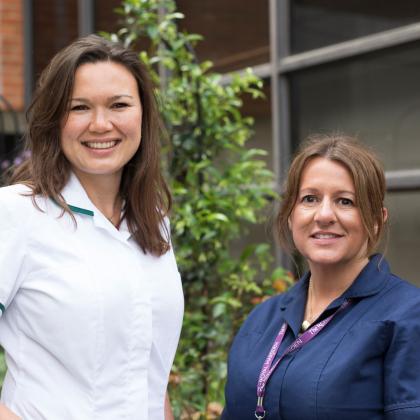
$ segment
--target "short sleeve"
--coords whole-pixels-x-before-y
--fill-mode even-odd
[[[0,188],[0,317],[6,311],[17,291],[19,282],[19,275],[21,271],[26,247],[24,235],[26,222],[21,214],[22,212],[16,205],[24,200],[24,197],[18,197],[21,199],[16,200],[17,193],[10,194],[12,187]]]
[[[385,376],[384,380],[385,388],[384,402],[385,406],[385,418],[388,420],[403,420],[420,419],[420,305],[420,298],[417,303],[413,305],[410,311],[410,315],[392,325],[392,337],[390,346],[384,360],[384,370]],[[413,289],[413,293],[420,297],[420,291]],[[405,301],[398,304],[404,305]]]

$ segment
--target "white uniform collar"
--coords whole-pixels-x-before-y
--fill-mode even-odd
[[[126,240],[132,235],[129,231],[126,219],[122,221],[118,231],[112,224],[95,206],[89,198],[85,190],[76,175],[72,172],[67,183],[61,193],[64,199],[72,212],[78,214],[90,217],[92,217],[94,224],[109,231],[114,235],[117,233],[120,238]]]
[[[89,198],[86,192],[75,174],[71,171],[69,179],[67,183],[63,189],[61,193],[64,199],[72,212],[86,215],[91,216],[95,216],[95,211],[98,212],[98,211]]]

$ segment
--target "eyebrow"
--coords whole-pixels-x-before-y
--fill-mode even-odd
[[[123,94],[119,95],[115,95],[107,99],[111,100],[117,100],[123,98],[127,98],[134,99],[133,96],[126,94]],[[87,102],[89,102],[89,100],[85,98],[79,97],[74,97],[76,98],[71,98],[72,101]]]
[[[344,190],[340,190],[334,193],[338,195],[343,194],[350,194],[354,196],[356,195],[356,193],[352,191]],[[316,188],[305,188],[303,189],[299,189],[299,193],[308,192],[316,192],[320,191]]]

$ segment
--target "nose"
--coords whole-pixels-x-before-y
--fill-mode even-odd
[[[336,215],[335,210],[331,201],[330,199],[324,198],[319,205],[316,210],[315,216],[314,218],[317,223],[321,225],[330,225],[336,222]]]
[[[106,110],[95,110],[92,114],[91,121],[90,119],[89,129],[91,132],[100,133],[106,132],[112,130],[113,125],[111,120]]]

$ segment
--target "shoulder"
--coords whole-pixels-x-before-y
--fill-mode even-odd
[[[420,289],[407,281],[393,274],[390,274],[388,286],[385,293],[386,299],[390,301],[390,307],[392,310],[394,319],[398,320],[412,319],[420,325]]]
[[[27,207],[31,204],[31,198],[32,192],[30,188],[24,185],[20,184],[16,184],[0,188],[0,212],[4,213],[5,212],[11,213],[12,215],[17,213],[24,212]]]
[[[30,187],[26,185],[22,184],[14,184],[9,186],[1,187],[0,190],[0,200],[10,200],[14,201],[15,200],[28,195],[32,193],[32,191]]]
[[[285,306],[292,300],[299,296],[301,296],[305,289],[304,285],[306,280],[306,276],[304,276],[285,292],[273,296],[269,298],[257,306],[254,310],[258,311],[270,313],[279,309]]]
[[[358,300],[367,301],[365,305],[369,307],[367,314],[372,317],[384,321],[396,321],[408,318],[414,314],[418,313],[418,321],[420,324],[420,289],[412,284],[392,273],[390,266],[384,257],[379,254],[372,256],[369,263],[363,270],[350,289],[350,294],[347,296]]]
[[[407,280],[403,279],[397,275],[396,274],[390,273],[389,277],[391,286],[394,291],[395,292],[400,293],[407,296],[408,297],[410,296],[415,299],[420,297],[420,288],[407,281]]]
[[[31,220],[34,214],[39,213],[45,209],[46,199],[38,196],[33,196],[32,191],[30,187],[22,184],[16,184],[0,188],[0,224],[1,221],[9,223],[14,221],[25,222],[24,224]]]
[[[281,322],[283,317],[282,308],[292,299],[295,292],[296,284],[287,292],[277,295],[271,297],[256,306],[249,314],[241,328],[241,332],[246,332],[250,331],[255,332],[263,332],[266,328],[267,325],[273,322]]]

